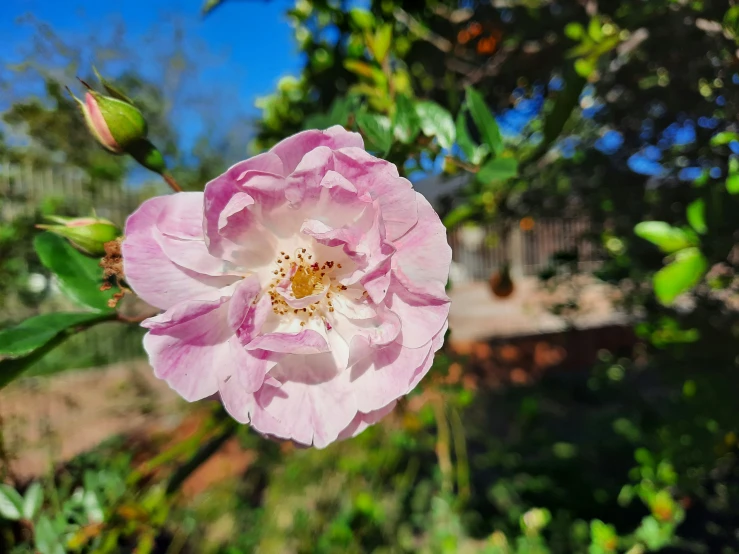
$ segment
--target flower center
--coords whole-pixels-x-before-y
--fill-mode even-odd
[[[323,274],[314,268],[319,265],[315,263],[315,267],[302,265],[297,268],[295,273],[291,279],[293,295],[298,299],[315,294],[323,289]]]
[[[307,253],[306,248],[299,248],[292,256],[281,251],[276,263],[275,278],[269,286],[269,293],[272,304],[273,312],[278,315],[291,315],[300,317],[302,327],[317,311],[320,317],[325,320],[325,315],[334,311],[332,300],[333,294],[346,290],[346,286],[333,281],[331,274],[334,268],[340,269],[341,265],[331,260],[319,263],[313,261],[313,255]],[[289,296],[297,300],[316,295],[325,291],[327,293],[321,298],[309,304],[305,301],[297,306],[289,300]],[[288,297],[282,296],[288,292]]]

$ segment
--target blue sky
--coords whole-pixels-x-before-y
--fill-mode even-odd
[[[29,47],[33,29],[28,25],[20,25],[15,22],[22,15],[32,13],[37,20],[47,23],[64,38],[89,36],[98,29],[104,29],[117,19],[125,23],[129,40],[133,41],[145,35],[170,15],[175,14],[185,27],[187,36],[207,46],[210,55],[215,54],[220,61],[208,67],[197,85],[227,88],[233,90],[241,111],[256,115],[255,98],[273,91],[278,80],[282,75],[298,72],[301,65],[296,44],[292,37],[292,30],[284,13],[293,5],[287,0],[258,1],[231,0],[216,10],[206,20],[200,17],[201,0],[2,0],[0,7],[0,34],[3,38],[3,47],[0,51],[0,61],[4,63],[21,61],[23,49]],[[184,125],[183,133],[193,135],[196,131],[196,124],[191,122]]]

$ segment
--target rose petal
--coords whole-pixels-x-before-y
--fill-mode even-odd
[[[448,245],[445,228],[429,203],[422,195],[416,193],[419,217],[418,222],[406,235],[394,242],[397,252],[393,258],[394,272],[405,288],[416,294],[426,296],[432,299],[448,300],[445,289],[448,278],[452,255],[451,247]]]
[[[162,309],[166,309],[181,301],[207,294],[235,282],[235,278],[231,276],[214,277],[184,268],[171,261],[166,255],[155,237],[159,232],[156,226],[160,214],[175,195],[152,198],[143,203],[128,219],[126,225],[126,235],[122,247],[124,269],[126,280],[140,297],[150,304]]]

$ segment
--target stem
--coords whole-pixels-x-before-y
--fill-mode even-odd
[[[441,475],[441,487],[443,492],[448,494],[452,492],[453,486],[453,469],[450,452],[450,434],[444,409],[443,398],[439,395],[431,400],[431,404],[434,412],[437,425],[437,433],[436,452]]]
[[[126,323],[140,323],[156,314],[149,314],[138,316],[133,317],[125,315],[119,312],[117,314],[117,320]]]
[[[476,165],[470,164],[452,156],[447,156],[446,159],[458,167],[473,174],[478,172],[480,168]]]
[[[161,175],[167,184],[172,188],[174,192],[181,192],[184,190],[180,186],[176,181],[172,175],[164,171]]]
[[[191,474],[214,454],[226,442],[234,435],[239,425],[234,421],[228,420],[224,429],[196,452],[191,459],[177,469],[171,477],[167,485],[166,494],[170,495],[177,491]]]
[[[458,412],[455,408],[451,408],[451,415],[450,420],[454,442],[456,460],[458,495],[460,501],[464,503],[469,499],[470,493],[470,480],[466,441],[463,423]]]

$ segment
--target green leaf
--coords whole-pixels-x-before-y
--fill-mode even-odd
[[[600,42],[603,38],[603,34],[600,19],[597,15],[591,18],[588,27],[588,34],[591,39],[596,43]]]
[[[563,77],[564,81],[564,89],[558,92],[552,108],[545,117],[544,124],[544,147],[548,147],[557,139],[571,115],[575,107],[579,105],[579,98],[586,81],[583,77],[573,70],[568,70]]]
[[[356,114],[357,123],[360,129],[370,143],[371,148],[382,154],[387,153],[392,145],[393,139],[391,124],[390,120],[385,116],[362,111]]]
[[[57,335],[70,327],[103,319],[108,319],[110,316],[97,313],[69,313],[60,312],[38,315],[25,320],[16,326],[0,331],[0,358],[14,358],[23,356],[42,346],[51,340]]]
[[[456,133],[455,124],[450,113],[444,108],[438,104],[432,101],[422,101],[416,103],[415,110],[417,115],[420,120],[421,129],[426,136],[432,137],[436,137],[438,142],[441,147],[447,149],[452,147],[456,137]]]
[[[724,131],[726,132],[721,132],[712,137],[710,143],[713,146],[719,146],[726,145],[734,141],[739,141],[739,134],[732,132]]]
[[[729,161],[728,174],[726,182],[726,188],[729,193],[733,195],[735,194],[739,194],[739,160],[735,157],[731,157]]]
[[[487,152],[487,147],[480,147],[473,141],[469,134],[467,127],[465,110],[461,110],[458,115],[456,121],[456,140],[462,151],[470,162],[477,165],[484,157]]]
[[[201,15],[204,17],[210,14],[217,8],[227,0],[206,0],[203,4],[201,10]]]
[[[102,522],[104,519],[104,512],[97,494],[94,490],[88,490],[90,489],[84,491],[82,502],[87,518],[92,522]]]
[[[415,111],[413,104],[409,98],[401,93],[396,96],[396,107],[393,124],[393,130],[395,138],[404,144],[409,144],[414,140],[420,131],[421,122]]]
[[[708,266],[708,262],[699,249],[694,247],[684,249],[677,253],[674,261],[663,268],[655,274],[653,282],[656,296],[662,304],[669,305],[681,294],[689,290],[700,281]]]
[[[734,5],[726,11],[723,21],[723,26],[725,31],[736,40],[739,39],[739,5]]]
[[[330,112],[328,114],[328,126],[338,125],[345,126],[348,122],[349,116],[354,107],[356,97],[350,96],[336,98],[332,104]]]
[[[40,359],[47,353],[60,344],[71,334],[81,326],[88,327],[96,323],[109,320],[114,317],[114,312],[102,313],[63,313],[45,314],[27,319],[17,326],[3,330],[0,334],[0,390],[17,377],[31,365]]]
[[[489,147],[491,151],[497,155],[501,153],[504,147],[499,128],[482,95],[472,87],[466,88],[466,104],[474,121],[480,132],[484,143]]]
[[[354,108],[356,97],[352,96],[346,97],[337,97],[332,104],[328,113],[324,113],[314,114],[308,117],[304,120],[303,129],[325,129],[335,125],[347,126],[349,116]]]
[[[374,15],[370,12],[366,10],[359,8],[352,8],[349,12],[350,20],[351,18],[352,23],[362,30],[367,30],[371,29],[374,25],[375,21]]]
[[[477,209],[469,204],[465,204],[456,207],[450,211],[444,219],[443,222],[446,227],[450,229],[469,219],[477,213]]]
[[[596,67],[594,59],[588,58],[580,58],[574,61],[574,67],[578,75],[582,78],[586,79],[592,74]]]
[[[47,517],[42,515],[39,519],[35,527],[35,545],[40,554],[57,554],[62,547],[59,542],[59,538],[50,521]]]
[[[99,260],[85,256],[74,248],[64,239],[50,233],[43,233],[35,237],[34,247],[43,265],[56,275],[63,292],[73,300],[80,304],[99,311],[108,312],[112,311],[107,304],[113,293],[109,291],[104,292],[99,290],[103,281],[102,270],[99,266]]]
[[[382,24],[375,32],[373,40],[368,45],[374,56],[377,61],[382,64],[387,56],[392,40],[392,25],[388,24]]]
[[[581,24],[575,22],[571,22],[566,25],[564,30],[564,34],[569,38],[573,40],[578,41],[582,39],[585,35],[585,30]]]
[[[499,182],[508,180],[510,178],[515,177],[518,173],[518,163],[516,159],[512,158],[496,158],[485,163],[476,175],[477,180],[483,184],[487,184],[493,182]]]
[[[707,231],[707,226],[705,220],[705,203],[703,199],[698,199],[687,206],[686,215],[688,222],[694,230],[700,234],[705,234]]]
[[[19,493],[13,488],[4,484],[0,484],[0,516],[9,520],[20,520],[23,516],[23,499]]]
[[[657,221],[647,221],[639,223],[635,226],[634,231],[636,235],[656,245],[665,253],[673,253],[679,250],[696,245],[697,241],[682,229],[672,226],[665,222]]]
[[[373,78],[375,68],[368,63],[363,61],[353,59],[349,59],[344,61],[344,67],[349,71],[363,77],[369,78]]]
[[[23,517],[28,520],[33,520],[42,506],[44,496],[42,487],[39,482],[35,481],[28,488],[25,494],[23,505]]]

